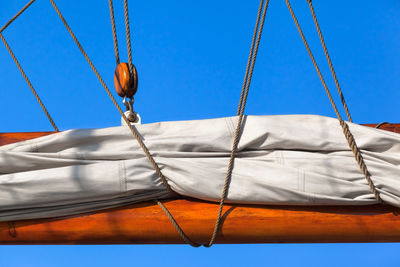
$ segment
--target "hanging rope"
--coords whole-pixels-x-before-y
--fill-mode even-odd
[[[126,37],[127,45],[128,63],[130,71],[131,72],[133,71],[132,50],[131,46],[130,29],[129,18],[128,5],[128,1],[124,0],[124,15],[125,23]],[[115,54],[117,65],[120,63],[119,57],[119,53],[117,37],[117,36],[114,13],[113,0],[109,0],[109,5],[111,21],[113,35],[114,45]]]
[[[331,72],[335,82],[336,87],[338,91],[341,101],[346,113],[347,117],[350,122],[352,122],[352,119],[346,102],[343,94],[335,71],[330,57],[323,37],[317,18],[311,0],[307,0],[314,22],[315,25],[318,33],[319,38],[321,43]]]
[[[30,1],[16,14],[0,29],[0,33],[4,31],[9,25],[25,11],[34,1],[35,3],[35,0],[32,0]]]
[[[294,13],[290,4],[289,0],[285,0],[287,6],[303,42],[312,61],[320,79],[327,94],[333,108],[336,114],[340,124],[343,132],[348,143],[350,148],[352,151],[358,164],[366,179],[368,183],[369,187],[375,198],[379,203],[383,202],[377,189],[373,182],[370,174],[364,161],[361,153],[357,145],[353,135],[351,133],[348,126],[341,116],[334,101],[317,64],[303,33],[296,17]]]
[[[0,32],[0,37],[2,40],[9,53],[17,66],[22,75],[32,92],[42,109],[46,115],[49,121],[52,125],[54,129],[54,130],[58,132],[59,130],[48,111],[31,83],[14,54],[2,34]]]
[[[132,54],[131,44],[130,33],[129,19],[128,8],[128,0],[124,0],[124,15],[125,19],[126,37],[127,45],[128,59],[129,69],[132,75],[133,71]]]
[[[113,37],[114,47],[115,52],[116,64],[117,65],[120,63],[119,54],[118,44],[116,28],[114,15],[113,0],[109,0],[109,4],[111,21]]]
[[[247,101],[247,98],[252,76],[257,55],[260,41],[262,34],[265,19],[268,6],[269,0],[266,0],[263,11],[261,21],[259,27],[255,26],[255,31],[258,31],[256,42],[253,53],[253,42],[250,50],[250,54],[252,54],[252,60],[250,65],[250,69],[249,74],[247,68],[245,76],[246,78],[248,73],[248,79],[245,78],[246,86],[242,88],[241,99],[239,103],[240,109],[236,130],[234,135],[234,139],[227,171],[221,196],[217,218],[212,236],[209,242],[205,247],[211,247],[215,240],[220,229],[222,214],[224,203],[227,197],[231,180],[233,167],[234,163],[234,159],[237,151],[244,113],[245,106]],[[258,13],[257,23],[259,23],[259,18],[261,11],[260,9]],[[260,8],[264,1],[265,0],[261,0]]]

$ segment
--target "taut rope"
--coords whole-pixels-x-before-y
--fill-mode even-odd
[[[345,137],[350,147],[359,166],[367,181],[371,191],[378,202],[383,202],[377,189],[373,182],[370,174],[365,163],[360,150],[357,145],[353,135],[351,133],[348,126],[341,116],[333,99],[329,89],[328,88],[317,64],[309,46],[307,40],[306,40],[296,17],[294,13],[290,4],[289,0],[285,0],[290,13],[297,28],[303,42],[311,59],[320,79],[338,119]],[[343,95],[340,96],[343,97]]]

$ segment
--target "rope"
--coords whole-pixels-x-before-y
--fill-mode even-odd
[[[104,88],[106,92],[128,126],[132,134],[135,138],[153,167],[158,176],[171,195],[172,194],[176,194],[172,189],[168,183],[167,179],[162,173],[159,167],[151,155],[148,149],[143,142],[135,128],[131,124],[118,104],[103,80],[95,67],[81,45],[74,34],[58,8],[55,3],[54,0],[50,0],[55,10],[73,39],[95,74],[98,79]],[[160,202],[156,201],[158,205],[162,208],[178,232],[185,242],[194,247],[198,247],[200,245],[191,241],[185,234],[166,207]]]
[[[262,17],[257,36],[256,44],[255,46],[249,73],[249,78],[244,91],[244,93],[242,88],[243,100],[238,104],[241,106],[236,129],[232,148],[228,165],[228,167],[222,192],[219,206],[218,215],[212,236],[209,242],[205,247],[211,247],[213,244],[219,231],[221,222],[223,206],[228,194],[233,169],[235,154],[236,154],[239,141],[243,117],[249,89],[256,59],[265,19],[268,6],[269,0],[267,0],[264,5],[264,11],[263,9]],[[261,0],[262,4],[265,0]]]
[[[128,60],[129,70],[132,76],[133,72],[132,53],[131,45],[130,32],[129,22],[128,5],[128,1],[126,0],[124,0],[124,15],[125,19],[126,37],[127,44]]]
[[[168,217],[171,222],[177,231],[185,242],[193,247],[200,247],[201,245],[190,240],[183,231],[167,208],[163,205],[163,203],[157,200],[155,202],[158,204]]]
[[[377,129],[378,129],[384,125],[389,124],[388,122],[382,122],[378,124],[374,127]]]
[[[106,92],[117,109],[126,123],[126,124],[142,149],[148,159],[152,165],[158,176],[170,193],[175,194],[169,185],[167,180],[161,172],[159,167],[151,155],[149,151],[141,139],[139,134],[135,128],[131,124],[118,104],[110,91],[101,77],[99,73],[86,53],[74,34],[58,8],[55,3],[54,0],[50,0],[50,1],[61,20],[73,39],[90,66],[98,79],[104,88]]]
[[[22,68],[18,61],[7,42],[6,41],[3,35],[0,32],[0,37],[2,40],[7,49],[18,68],[28,85],[39,104],[46,115],[49,121],[52,125],[55,131],[58,132],[59,130],[48,111],[43,103],[40,98],[30,81],[25,73]]]
[[[377,190],[371,178],[371,176],[364,161],[361,153],[357,145],[353,135],[351,133],[346,122],[342,118],[339,112],[330,92],[323,78],[319,68],[312,53],[303,33],[296,17],[291,7],[289,0],[285,0],[287,6],[295,24],[305,46],[312,61],[320,79],[327,94],[341,126],[344,134],[349,146],[353,153],[357,162],[367,181],[370,189],[373,194],[375,198],[379,203],[383,202],[378,191]]]
[[[109,4],[111,21],[113,37],[114,47],[115,52],[116,64],[117,66],[120,62],[119,55],[118,44],[116,28],[114,15],[113,0],[109,0]]]
[[[254,50],[254,46],[259,25],[259,21],[260,19],[263,6],[263,1],[260,1],[260,5],[258,11],[256,23],[253,35],[252,40],[250,51],[248,58],[245,75],[242,87],[239,103],[236,115],[239,116],[241,110],[244,94],[245,88],[247,84],[248,80],[248,76],[249,70],[251,63],[253,55]]]
[[[320,28],[311,0],[307,0],[314,22],[315,25],[318,33],[319,38],[321,43],[327,60],[329,65],[330,70],[334,79],[336,87],[338,91],[341,101],[346,113],[347,117],[350,122],[352,122],[352,119],[346,102],[339,83],[338,79],[331,60]]]
[[[19,17],[19,15],[21,15],[32,3],[36,1],[37,0],[32,0],[30,1],[16,14],[0,29],[0,33],[4,31],[15,19]]]

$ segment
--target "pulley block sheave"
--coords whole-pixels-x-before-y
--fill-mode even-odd
[[[137,71],[134,65],[132,64],[131,70],[128,63],[121,63],[117,65],[117,66],[114,73],[114,82],[117,93],[120,97],[125,97],[132,98],[136,92],[138,87],[138,78]]]

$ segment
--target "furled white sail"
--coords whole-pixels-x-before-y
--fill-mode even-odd
[[[64,216],[113,207],[153,199],[165,199],[171,196],[154,171],[151,165],[126,126],[102,129],[70,130],[52,135],[0,147],[0,221],[10,220]],[[376,203],[364,177],[358,166],[336,119],[313,115],[285,115],[281,116],[247,116],[244,121],[243,128],[234,167],[228,198],[229,202],[253,204],[324,205],[363,205]],[[135,126],[175,192],[185,196],[212,201],[219,200],[230,154],[237,117],[207,120],[163,122]],[[348,123],[381,196],[386,203],[400,207],[400,134],[393,133]]]

